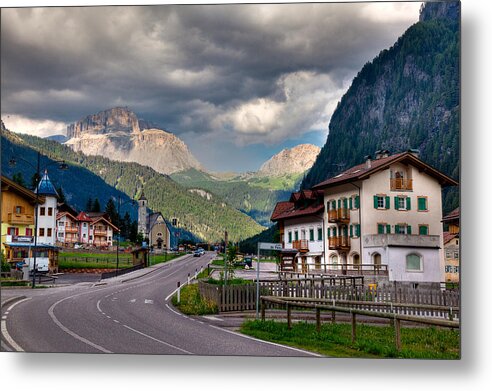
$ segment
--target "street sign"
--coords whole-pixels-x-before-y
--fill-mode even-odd
[[[275,243],[259,242],[258,245],[259,245],[259,249],[266,250],[282,250],[282,244],[280,243]]]

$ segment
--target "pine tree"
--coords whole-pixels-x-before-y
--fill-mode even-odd
[[[115,204],[112,198],[109,198],[105,208],[105,211],[108,215],[112,223],[119,227],[121,230],[120,223],[120,219],[117,212]]]
[[[93,202],[91,197],[88,198],[90,199],[88,199],[86,204],[86,208],[85,208],[87,212],[91,212],[93,208]]]
[[[100,204],[98,199],[97,197],[94,201],[92,208],[92,212],[101,212],[101,209]]]
[[[19,173],[14,174],[12,178],[13,181],[18,184],[24,187],[25,187],[25,182],[23,176],[21,172],[17,172]]]
[[[66,202],[66,198],[62,188],[60,185],[56,190],[59,196],[58,200],[59,200],[60,203],[64,203]]]

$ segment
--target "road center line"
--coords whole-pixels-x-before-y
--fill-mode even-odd
[[[165,345],[180,351],[184,353],[192,355],[193,353],[190,352],[184,349],[182,349],[174,345],[170,344],[166,342],[155,338],[151,336],[141,332],[126,325],[124,325],[122,326],[132,331],[148,338],[157,342]]]

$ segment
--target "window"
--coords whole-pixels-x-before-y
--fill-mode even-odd
[[[408,254],[406,257],[406,270],[409,271],[422,271],[422,258],[418,254],[412,253],[413,254]]]
[[[360,237],[360,224],[355,224],[354,227],[354,237]]]
[[[322,229],[323,228],[319,227],[317,229],[318,234],[317,235],[317,240],[320,241],[322,240]]]
[[[332,254],[330,257],[330,263],[336,265],[338,263],[338,259],[337,255]]]
[[[307,230],[303,229],[301,231],[301,239],[304,240],[306,239],[306,231]]]
[[[87,223],[84,222],[83,225],[84,229],[85,228],[87,227]]]
[[[288,243],[292,243],[292,233],[290,230],[288,233]]]
[[[39,236],[44,236],[45,232],[45,229],[43,228],[39,228]]]
[[[406,234],[410,235],[412,233],[410,225],[404,223],[400,223],[400,224],[395,225],[395,234]]]
[[[428,225],[419,225],[419,235],[428,235],[429,233],[428,234],[429,229]]]
[[[47,236],[50,237],[52,236],[52,228],[47,228]]]
[[[52,216],[53,214],[53,209],[54,208],[50,207],[48,209],[48,216]]]
[[[391,227],[389,224],[383,223],[379,223],[377,224],[378,234],[390,234],[391,232]],[[360,225],[358,225],[359,227],[359,236],[360,234]]]
[[[446,258],[451,259],[452,257],[452,250],[447,250],[445,251],[446,257]]]
[[[390,202],[390,198],[389,196],[381,195],[375,195],[374,198],[374,208],[377,209],[389,209]]]
[[[298,231],[294,231],[294,240],[297,241],[299,240],[299,236]]]
[[[427,201],[427,197],[418,197],[418,211],[426,211],[428,210]]]
[[[309,230],[309,241],[312,241],[310,242],[314,241],[314,230],[315,229],[311,228]]]
[[[64,234],[65,233],[59,232],[58,235],[59,238],[63,238]]]
[[[25,233],[26,236],[32,236],[33,234],[33,229],[31,228],[26,228]]]
[[[445,272],[447,273],[451,273],[453,268],[452,266],[448,265],[446,265],[445,268]]]
[[[17,214],[21,214],[22,212],[22,207],[20,206],[15,206],[15,213]]]
[[[9,227],[7,230],[7,234],[13,236],[18,235],[18,228],[13,227]]]
[[[46,212],[46,208],[44,207],[40,207],[40,216],[45,216]]]
[[[331,202],[331,209],[334,210],[336,209],[336,202],[337,201],[333,200]]]
[[[459,257],[459,251],[454,251],[454,255],[453,253],[455,259],[458,259]]]
[[[59,227],[63,227],[64,226],[64,222],[63,221],[59,221],[58,224]]]
[[[360,199],[359,195],[356,195],[354,198],[354,209],[359,209],[360,207]]]

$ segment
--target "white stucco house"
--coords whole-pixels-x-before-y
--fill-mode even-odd
[[[390,156],[388,151],[377,151],[374,159],[367,155],[364,163],[351,168],[314,186],[312,190],[323,191],[325,209],[324,218],[327,239],[324,243],[325,262],[335,268],[346,272],[350,270],[375,271],[383,270],[387,273],[389,281],[409,282],[414,284],[436,284],[444,281],[444,263],[442,217],[442,187],[459,185],[456,181],[428,165],[418,158],[418,151],[411,150]]]
[[[55,188],[49,179],[47,169],[45,172],[38,185],[36,191],[39,195],[44,197],[44,202],[38,205],[36,218],[37,220],[37,243],[42,244],[55,245],[56,241],[56,227],[57,205],[59,196]]]

